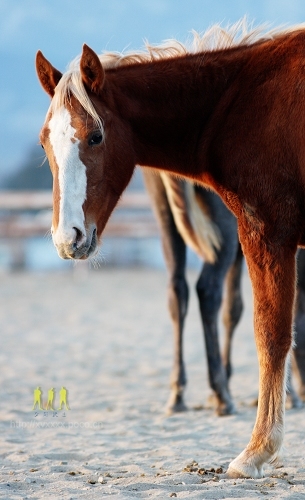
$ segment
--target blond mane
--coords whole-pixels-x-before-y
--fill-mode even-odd
[[[249,45],[271,39],[298,29],[304,28],[304,25],[296,26],[286,30],[282,30],[277,29],[266,31],[267,26],[263,25],[255,28],[249,26],[245,18],[225,29],[218,24],[211,27],[202,35],[195,31],[192,32],[193,37],[191,41],[184,44],[176,40],[168,40],[158,46],[153,46],[146,42],[144,50],[134,53],[122,53],[110,52],[104,53],[99,56],[101,62],[105,70],[121,66],[155,61],[163,59],[168,59],[203,52],[220,50],[245,45]],[[69,64],[67,71],[63,75],[56,88],[55,94],[52,100],[50,108],[53,112],[68,102],[71,94],[78,100],[84,109],[94,121],[97,127],[103,130],[102,120],[98,115],[91,101],[83,84],[80,72],[80,55]]]

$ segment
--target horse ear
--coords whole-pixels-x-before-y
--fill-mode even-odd
[[[88,88],[95,94],[99,94],[103,87],[105,76],[104,70],[102,65],[97,55],[91,48],[84,44],[83,46],[83,50],[80,62],[80,69],[83,81]]]
[[[43,55],[41,51],[38,51],[36,57],[36,69],[39,80],[41,84],[44,89],[49,95],[52,98],[55,92],[55,88],[63,75],[55,68],[51,64]]]

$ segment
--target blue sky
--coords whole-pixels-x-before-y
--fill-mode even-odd
[[[192,29],[202,32],[214,23],[233,23],[245,15],[256,24],[269,22],[273,27],[305,22],[305,0],[128,0],[77,0],[0,0],[0,61],[1,65],[0,98],[1,133],[0,140],[0,179],[9,172],[19,167],[28,151],[35,143],[48,106],[48,99],[38,84],[34,67],[34,60],[37,50],[41,49],[50,61],[62,71],[81,50],[84,41],[98,52],[106,50],[141,49],[145,38],[152,43],[158,43],[165,39],[174,38],[185,41]],[[37,166],[42,152],[37,147]]]

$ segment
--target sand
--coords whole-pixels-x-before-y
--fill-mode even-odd
[[[169,378],[172,361],[171,325],[167,311],[166,276],[162,270],[104,268],[86,273],[82,267],[74,272],[50,273],[14,273],[0,276],[0,320],[2,337],[0,418],[1,424],[1,470],[0,499],[91,499],[117,497],[124,499],[172,498],[203,499],[247,498],[305,499],[305,428],[304,409],[287,411],[284,455],[282,468],[266,467],[266,477],[258,480],[224,480],[220,474],[247,443],[255,420],[256,408],[251,404],[257,395],[258,373],[252,326],[251,291],[246,271],[243,280],[245,311],[234,341],[234,373],[231,386],[238,413],[229,417],[217,417],[212,409],[206,406],[209,393],[205,355],[194,287],[196,272],[190,272],[191,299],[185,334],[185,347],[188,385],[185,398],[190,411],[170,417],[165,416],[165,408],[169,394]],[[58,408],[61,387],[67,387],[70,410],[48,411],[32,411],[34,388],[41,386],[45,405],[49,389],[54,388],[56,392],[54,408]]]

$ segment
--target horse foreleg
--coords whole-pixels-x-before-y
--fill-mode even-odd
[[[242,266],[243,262],[243,255],[240,244],[238,244],[235,260],[228,272],[226,280],[226,296],[223,308],[223,320],[225,328],[225,336],[223,354],[223,360],[228,380],[232,374],[231,354],[232,340],[235,329],[240,320],[243,310],[243,305],[241,289]]]
[[[254,326],[259,364],[259,392],[257,417],[250,441],[245,449],[229,466],[228,473],[229,477],[263,477],[263,465],[276,459],[280,452],[284,434],[285,386],[287,357],[292,343],[292,324],[295,290],[295,250],[283,245],[272,246],[266,244],[255,232],[245,231],[244,235],[240,234],[244,254],[247,261],[253,289],[254,305]]]

